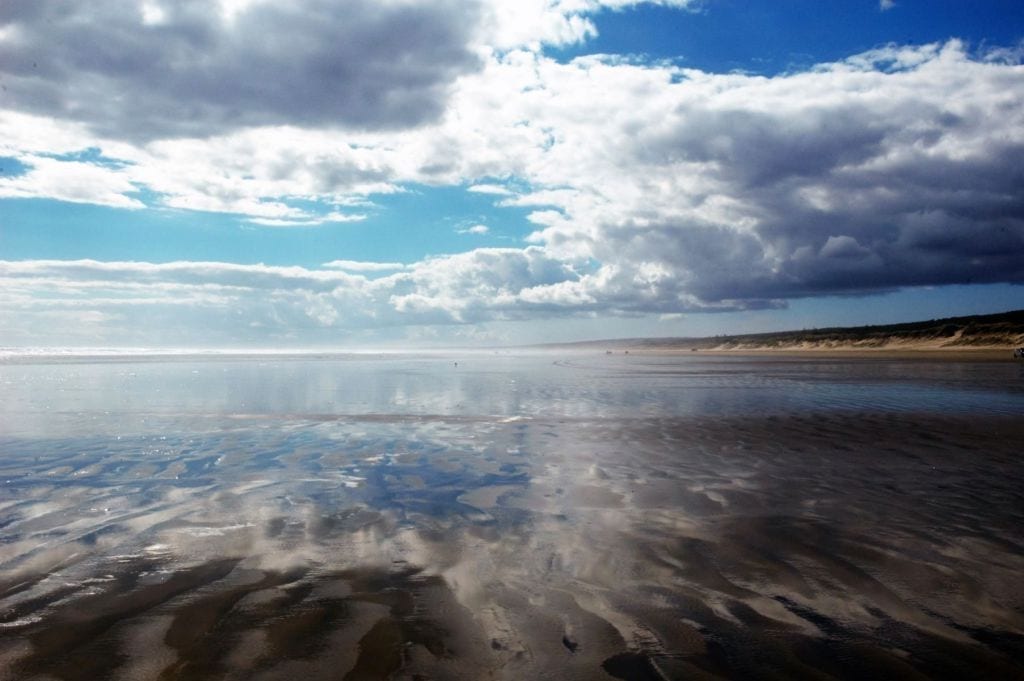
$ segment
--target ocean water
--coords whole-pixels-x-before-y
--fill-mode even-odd
[[[5,358],[0,364],[0,678],[309,678],[558,679],[815,678],[1024,678],[1024,364],[1008,362],[578,354],[360,355]]]

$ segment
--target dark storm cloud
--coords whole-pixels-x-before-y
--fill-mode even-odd
[[[740,307],[763,305],[768,301],[827,294],[862,295],[912,286],[979,283],[1024,283],[1024,67],[970,58],[953,42],[917,67],[891,71],[833,66],[814,73],[758,80],[729,76],[707,96],[696,96],[680,86],[684,99],[668,116],[635,136],[632,148],[637,165],[656,178],[700,177],[699,191],[686,189],[651,204],[643,215],[601,224],[596,257],[633,273],[656,266],[671,274],[659,283],[661,294],[649,299],[639,294],[651,287],[643,277],[635,278],[639,308],[652,311],[727,303]]]
[[[815,176],[836,166],[865,160],[875,154],[884,137],[884,129],[871,110],[837,108],[809,113],[803,117],[794,117],[786,114],[737,109],[714,111],[703,109],[677,111],[679,126],[669,134],[648,143],[645,151],[657,150],[654,160],[709,162],[714,164],[721,176],[743,187],[752,188],[778,183],[794,177]]]
[[[380,2],[366,0],[251,3],[233,15],[223,13],[217,3],[192,1],[141,4],[110,0],[71,2],[42,0],[4,3],[0,10],[0,70],[6,107],[84,122],[102,135],[114,138],[145,139],[173,136],[203,136],[249,125],[347,126],[371,129],[392,129],[414,126],[435,119],[444,109],[449,87],[456,77],[480,66],[467,44],[478,19],[474,3],[436,2]]]

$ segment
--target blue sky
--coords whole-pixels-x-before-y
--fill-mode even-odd
[[[95,2],[72,9],[46,0],[0,8],[0,339],[0,346],[351,346],[514,343],[641,335],[702,335],[907,320],[1018,308],[1024,271],[1024,4],[1015,2],[661,0],[560,0],[373,3],[311,0],[282,7],[262,0]]]
[[[642,54],[655,59],[671,59],[695,68],[717,72],[739,70],[767,74],[806,69],[819,63],[834,61],[890,43],[913,45],[944,41],[957,37],[976,46],[987,44],[1005,46],[1018,44],[1024,22],[1024,5],[1013,0],[974,3],[951,0],[895,2],[888,10],[882,10],[877,2],[850,0],[823,2],[812,0],[778,0],[774,2],[723,0],[703,4],[690,13],[655,5],[641,5],[625,12],[602,12],[594,18],[599,35],[590,41],[568,47],[560,53],[568,57],[594,52]]]

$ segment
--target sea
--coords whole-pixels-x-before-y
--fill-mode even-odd
[[[0,359],[0,679],[1015,679],[1024,675],[1024,363],[951,357],[607,353],[603,350],[335,354],[5,354]]]

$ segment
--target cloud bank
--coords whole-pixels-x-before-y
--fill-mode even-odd
[[[299,3],[243,2],[124,2],[108,0],[77,3],[44,1],[6,3],[0,17],[4,38],[0,43],[0,55],[7,97],[18,109],[83,122],[100,135],[142,140],[176,136],[204,136],[242,127],[273,124],[348,126],[373,129],[404,128],[437,118],[443,111],[448,87],[457,76],[479,66],[466,30],[475,24],[478,7],[454,2],[388,2],[349,0],[342,4],[320,0]]]
[[[560,292],[563,285],[581,280],[578,272],[534,246],[523,249],[479,249],[467,253],[428,260],[408,267],[395,263],[330,262],[318,269],[189,261],[164,263],[43,260],[25,261],[0,261],[0,310],[8,324],[4,332],[5,345],[24,345],[45,337],[59,319],[68,344],[191,345],[233,346],[242,341],[249,344],[359,340],[358,330],[384,331],[384,335],[401,336],[395,329],[408,325],[447,325],[530,318],[539,315],[570,312],[588,301],[566,300]]]
[[[773,76],[708,73],[671,64],[597,55],[562,63],[545,55],[543,47],[581,41],[593,34],[592,13],[636,3],[533,0],[513,17],[503,2],[389,2],[308,3],[289,9],[258,1],[211,4],[142,2],[128,13],[111,4],[12,3],[0,10],[0,63],[7,95],[0,117],[0,153],[24,164],[25,173],[0,177],[0,197],[42,197],[127,208],[154,207],[227,212],[267,225],[307,225],[363,219],[366,202],[412,185],[463,187],[507,207],[527,208],[535,229],[526,247],[475,250],[417,263],[329,263],[320,269],[246,267],[226,263],[158,264],[28,262],[5,264],[3,306],[15,320],[27,320],[32,307],[86,306],[110,320],[136,318],[147,304],[194,308],[196,317],[232,309],[245,324],[282,336],[301,328],[350,329],[404,324],[471,323],[552,315],[625,315],[764,308],[815,295],[866,295],[912,286],[1024,281],[1024,65],[1014,49],[975,54],[958,41],[912,47],[888,46],[804,71]]]

